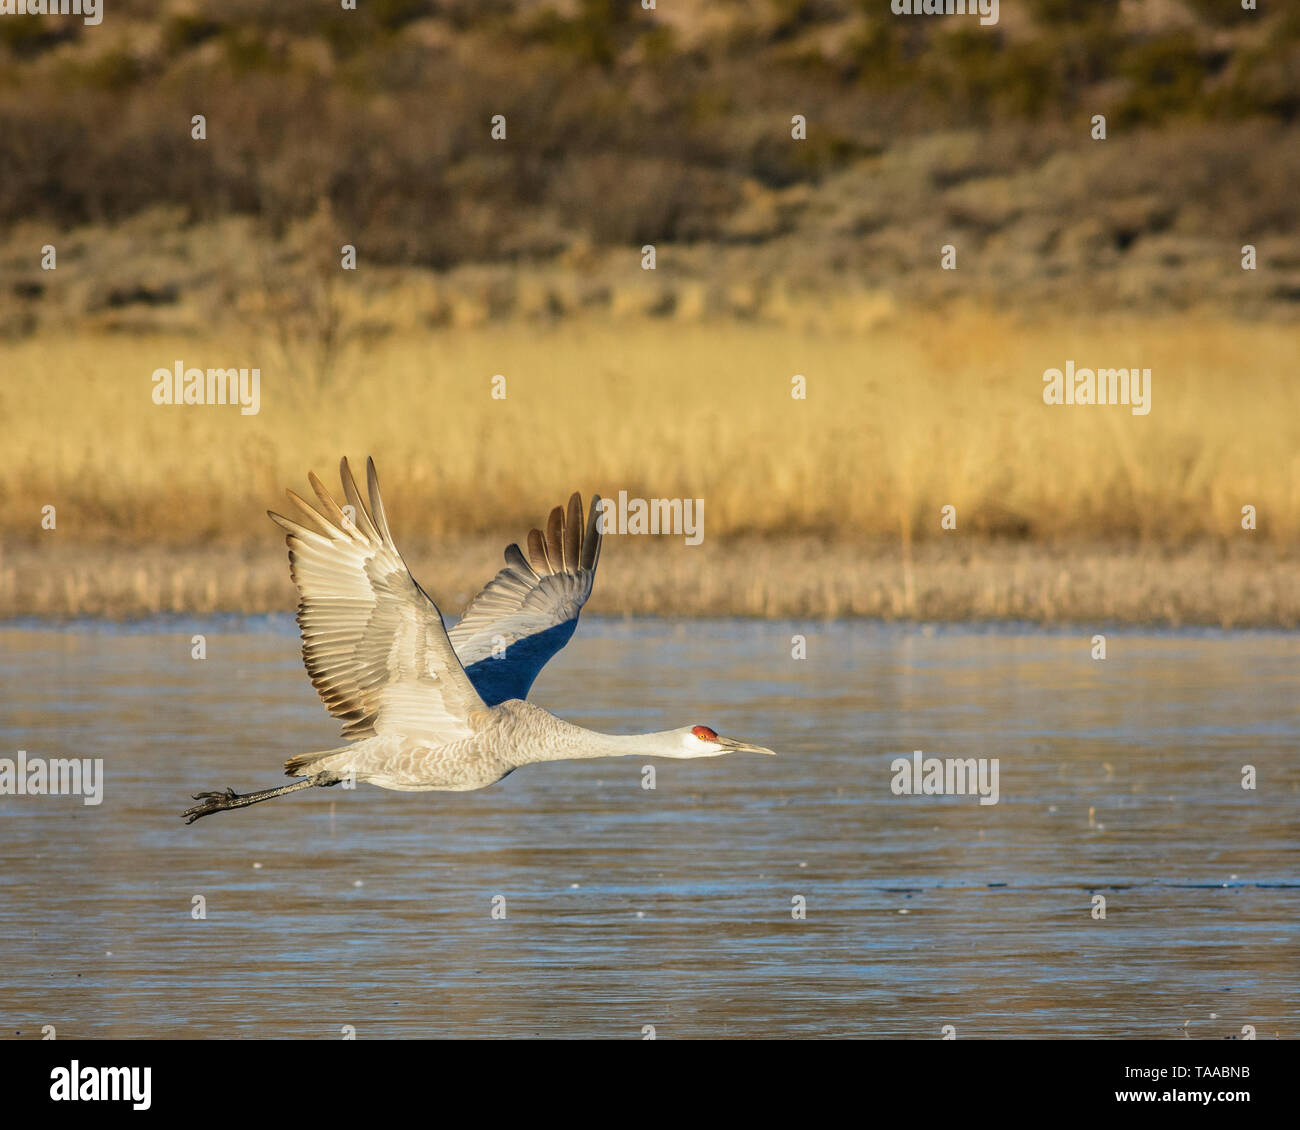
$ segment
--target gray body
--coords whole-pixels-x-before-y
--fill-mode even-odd
[[[517,768],[539,762],[598,757],[661,753],[665,737],[674,751],[685,739],[680,731],[638,735],[602,735],[567,722],[540,707],[515,698],[473,714],[470,718],[471,736],[443,744],[425,743],[401,734],[377,736],[317,757],[294,768],[323,771],[397,791],[466,791],[489,787]]]

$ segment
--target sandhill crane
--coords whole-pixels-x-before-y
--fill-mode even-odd
[[[373,460],[367,460],[368,508],[344,457],[339,471],[350,514],[340,507],[313,473],[308,476],[324,513],[288,490],[302,522],[267,512],[286,532],[291,574],[300,594],[297,616],[303,642],[303,659],[313,684],[353,745],[290,757],[284,767],[296,783],[245,794],[230,790],[194,794],[199,803],[182,814],[188,824],[215,812],[245,807],[307,788],[332,786],[349,778],[392,790],[472,790],[492,785],[520,766],[543,761],[634,755],[679,758],[711,757],[734,752],[773,753],[762,747],[723,737],[704,724],[630,736],[605,734],[574,725],[524,700],[542,666],[569,641],[592,587],[601,543],[598,496],[585,519],[579,494],[551,512],[544,534],[534,528],[528,537],[528,557],[513,543],[505,552],[506,565],[471,602],[449,634],[435,604],[410,574],[389,530]]]

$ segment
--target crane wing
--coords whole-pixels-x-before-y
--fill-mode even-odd
[[[511,698],[524,699],[541,669],[573,636],[580,612],[592,590],[602,537],[598,524],[600,497],[594,496],[585,523],[581,496],[574,492],[565,510],[557,506],[550,513],[545,533],[534,528],[528,536],[528,557],[513,543],[505,551],[506,566],[476,595],[449,634],[459,659],[482,699],[492,706]]]
[[[470,736],[469,714],[485,707],[452,647],[436,605],[412,577],[394,543],[381,500],[373,460],[367,460],[368,508],[359,491],[345,457],[339,471],[352,516],[342,510],[313,473],[308,477],[323,509],[323,515],[292,491],[286,493],[301,513],[302,523],[267,512],[287,533],[291,575],[300,593],[297,617],[303,641],[303,657],[310,679],[333,716],[344,720],[343,736],[356,739],[385,734],[400,734],[442,743]]]

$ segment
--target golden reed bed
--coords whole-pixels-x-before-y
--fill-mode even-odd
[[[504,541],[520,538],[571,491],[705,500],[703,545],[685,546],[680,538],[623,537],[609,543],[593,608],[609,612],[785,616],[860,615],[954,619],[1020,616],[1046,621],[1101,619],[1204,624],[1296,624],[1299,600],[1293,550],[1300,541],[1300,396],[1294,378],[1295,331],[1287,326],[1220,322],[1209,316],[1035,321],[971,310],[944,317],[899,314],[861,331],[819,323],[800,328],[640,317],[532,325],[517,323],[396,336],[344,349],[328,376],[264,337],[41,336],[0,348],[7,456],[0,470],[0,615],[134,615],[155,611],[261,610],[292,607],[280,539],[263,512],[312,468],[331,483],[340,454],[376,456],[399,542],[450,613],[497,566]],[[1151,369],[1151,412],[1137,417],[1126,407],[1045,406],[1042,372],[1074,365]],[[260,407],[255,416],[231,406],[156,406],[150,374],[175,365],[260,368]],[[793,376],[806,378],[807,399],[791,398]],[[1255,507],[1257,529],[1242,529],[1242,507]],[[955,507],[956,529],[941,529],[943,507]],[[55,506],[55,529],[41,529],[45,506]]]
[[[844,617],[945,621],[1017,620],[1076,625],[1087,631],[1105,624],[1294,628],[1300,625],[1300,563],[1266,544],[1229,550],[1200,546],[1172,552],[1113,545],[1050,547],[974,539],[957,553],[936,542],[916,547],[909,568],[896,546],[845,544],[807,537],[779,540],[736,537],[683,551],[641,538],[608,541],[589,610],[597,615],[744,616],[794,619]],[[252,552],[224,547],[206,550],[73,547],[48,543],[0,551],[0,620],[32,616],[59,619],[83,616],[123,619],[170,613],[289,612],[296,606],[281,542],[271,532],[266,546]],[[414,574],[452,618],[501,564],[502,539],[485,537],[407,556]]]

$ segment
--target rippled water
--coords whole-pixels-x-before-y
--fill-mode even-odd
[[[700,722],[777,749],[783,756],[656,762],[656,789],[643,789],[642,758],[533,766],[478,794],[313,790],[185,826],[177,816],[197,789],[277,785],[285,756],[339,743],[301,667],[291,619],[0,629],[0,756],[104,758],[107,777],[102,806],[67,797],[0,797],[0,1032],[28,1037],[52,1023],[61,1037],[336,1037],[350,1024],[359,1038],[529,1035],[667,1037],[885,1036],[934,1038],[950,1023],[960,1036],[1225,1037],[1253,1024],[1261,1036],[1294,1036],[1300,1022],[1299,729],[1296,684],[1300,637],[1265,633],[1109,634],[1107,660],[1092,660],[1089,633],[744,622],[584,621],[575,639],[536,683],[536,701],[591,727],[631,731]],[[920,748],[928,755],[1000,758],[1000,801],[892,795],[890,761]],[[207,634],[207,659],[190,659],[192,632]],[[793,634],[807,635],[807,660],[791,659]],[[1240,787],[1245,764],[1256,767],[1258,789]],[[1105,896],[1106,919],[1092,918],[1093,894]],[[191,916],[196,895],[206,900],[206,920]]]

